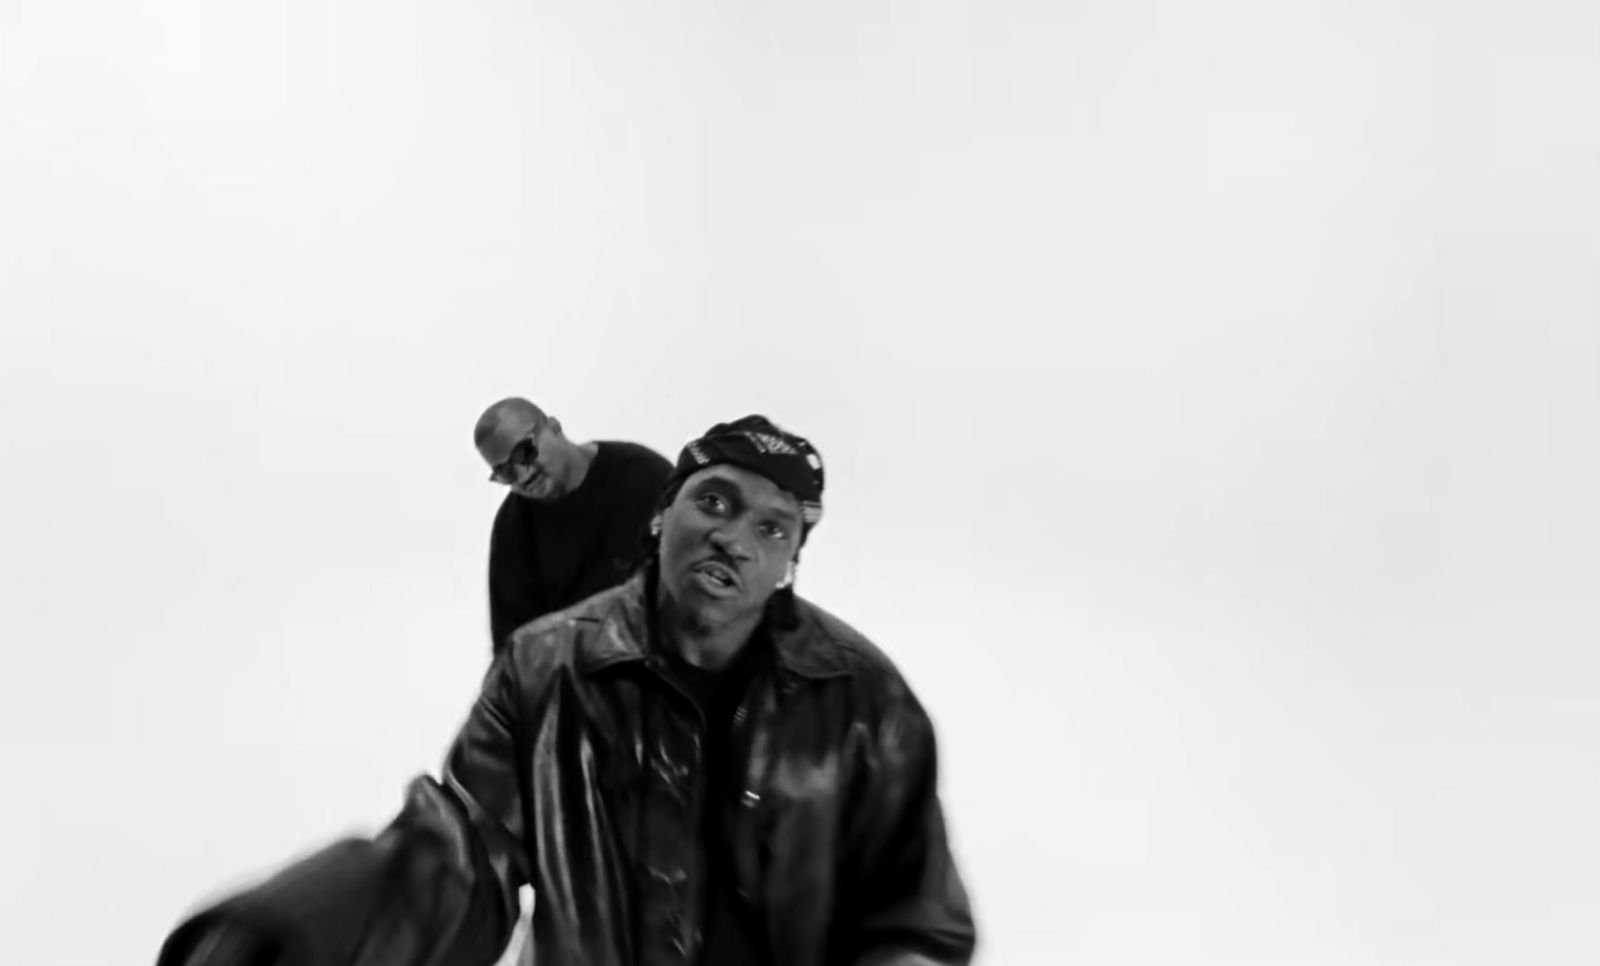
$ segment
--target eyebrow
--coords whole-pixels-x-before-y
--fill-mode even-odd
[[[698,495],[712,488],[719,488],[731,491],[737,495],[740,502],[748,507],[753,503],[746,491],[738,482],[727,476],[714,473],[699,481],[692,490]],[[765,511],[777,516],[790,525],[798,524],[801,518],[799,513],[781,505],[765,507]]]

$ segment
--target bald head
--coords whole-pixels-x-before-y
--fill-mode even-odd
[[[474,429],[474,444],[481,450],[490,437],[499,436],[515,439],[527,435],[547,420],[546,414],[532,402],[520,397],[508,397],[492,404],[480,416]]]
[[[491,480],[510,487],[513,492],[536,501],[555,501],[578,486],[584,477],[592,453],[567,439],[560,422],[526,399],[510,396],[489,406],[479,418],[474,431],[474,443],[480,455],[491,470]]]

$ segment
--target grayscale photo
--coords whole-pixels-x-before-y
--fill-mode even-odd
[[[0,964],[7,966],[1594,966],[1600,954],[1600,4],[1556,0],[1368,3],[1137,0],[679,3],[523,0],[0,0]]]

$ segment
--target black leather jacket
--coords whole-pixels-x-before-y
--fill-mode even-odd
[[[644,575],[518,631],[491,668],[478,701],[448,754],[441,782],[418,778],[399,817],[374,840],[348,840],[298,862],[268,881],[196,915],[174,932],[163,948],[161,966],[185,964],[218,924],[232,924],[275,943],[286,962],[315,966],[492,964],[506,943],[517,915],[517,888],[530,882],[536,895],[532,934],[537,966],[651,966],[694,963],[701,944],[704,849],[698,846],[703,788],[701,724],[692,707],[666,685],[647,638],[650,580]],[[969,963],[976,938],[965,889],[948,848],[937,791],[935,738],[929,718],[890,661],[860,634],[819,608],[796,598],[793,623],[760,638],[769,648],[734,718],[733,744],[741,790],[721,804],[737,870],[736,890],[763,919],[777,966],[862,966]]]

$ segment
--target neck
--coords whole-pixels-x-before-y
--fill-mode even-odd
[[[664,645],[692,665],[711,670],[720,669],[733,661],[751,641],[762,619],[762,612],[743,616],[713,627],[697,616],[679,609],[665,589],[658,586],[655,594],[658,631]]]

